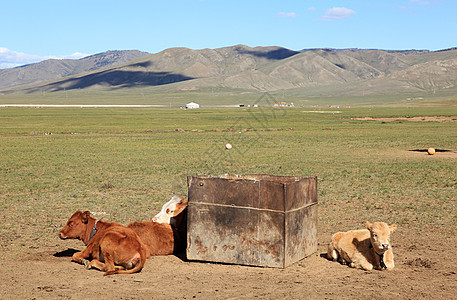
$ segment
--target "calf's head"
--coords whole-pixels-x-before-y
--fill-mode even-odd
[[[370,233],[370,237],[371,243],[375,252],[379,254],[382,254],[390,248],[390,234],[395,231],[397,227],[395,224],[389,225],[383,222],[377,222],[371,223],[367,221],[366,226]]]
[[[152,221],[159,223],[163,223],[170,224],[171,220],[171,218],[178,216],[187,206],[187,201],[185,201],[184,197],[173,196],[171,200],[164,204],[161,211],[155,216],[153,217]]]
[[[82,212],[78,210],[72,215],[62,230],[58,234],[61,239],[81,239],[85,232],[86,232],[87,228],[88,221],[90,217],[90,212],[88,211]]]

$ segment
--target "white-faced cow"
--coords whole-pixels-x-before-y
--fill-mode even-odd
[[[164,204],[160,213],[154,217],[153,221],[133,222],[127,226],[137,233],[146,246],[147,250],[147,256],[166,255],[178,252],[180,250],[185,247],[187,222],[187,202],[181,197],[174,196],[171,200]]]
[[[163,223],[170,224],[171,220],[172,217],[176,216],[175,211],[181,210],[182,211],[186,206],[187,208],[187,202],[184,201],[184,197],[181,197],[174,195],[168,202],[163,205],[161,211],[156,215],[152,218],[152,221],[159,223]]]

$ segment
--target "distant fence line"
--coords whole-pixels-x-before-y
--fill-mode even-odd
[[[140,108],[151,107],[170,107],[170,105],[100,105],[96,104],[90,105],[82,105],[84,104],[79,105],[49,104],[0,104],[0,107],[37,107],[48,108],[46,107],[54,108],[58,107],[57,108],[61,107],[63,108],[67,107],[74,108],[72,107],[81,108],[85,108],[83,107],[92,108],[99,108],[114,107],[127,108],[131,107],[135,108],[136,107]]]
[[[175,107],[181,107],[185,109],[186,105],[112,105],[92,104],[83,105],[85,104],[78,105],[76,104],[71,105],[59,104],[0,104],[0,107],[21,107],[44,108],[152,108]],[[243,106],[237,105],[202,105],[199,107],[241,107]]]

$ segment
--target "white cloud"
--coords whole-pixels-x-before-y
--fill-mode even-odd
[[[54,57],[52,58],[61,59],[80,59],[90,55],[91,54],[86,54],[78,52],[76,52],[74,53],[69,55],[58,57]]]
[[[401,10],[403,10],[410,13],[416,13],[416,9],[412,8],[413,7],[403,6],[399,6],[398,8]]]
[[[10,68],[30,63],[35,62],[42,60],[40,56],[35,55],[31,55],[10,50],[6,48],[2,47],[0,47],[0,68]]]
[[[334,20],[338,20],[349,17],[350,16],[356,13],[355,11],[347,8],[341,7],[332,7],[334,8],[327,9],[325,12],[324,16],[321,17],[321,20],[327,20],[325,21]]]
[[[442,2],[440,1],[431,1],[415,0],[410,0],[410,3],[422,5],[427,5],[442,4]]]
[[[297,16],[295,12],[279,12],[278,15],[279,17],[288,18],[295,18]]]
[[[77,52],[70,55],[62,56],[42,56],[24,53],[15,51],[2,47],[0,47],[0,69],[11,68],[34,63],[49,59],[80,59],[89,55]]]
[[[310,7],[309,6],[308,11],[312,11],[312,12],[316,11],[316,8],[314,7]]]

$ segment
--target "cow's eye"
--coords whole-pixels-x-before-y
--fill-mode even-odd
[[[373,233],[373,237],[377,237],[377,234],[375,233]]]

